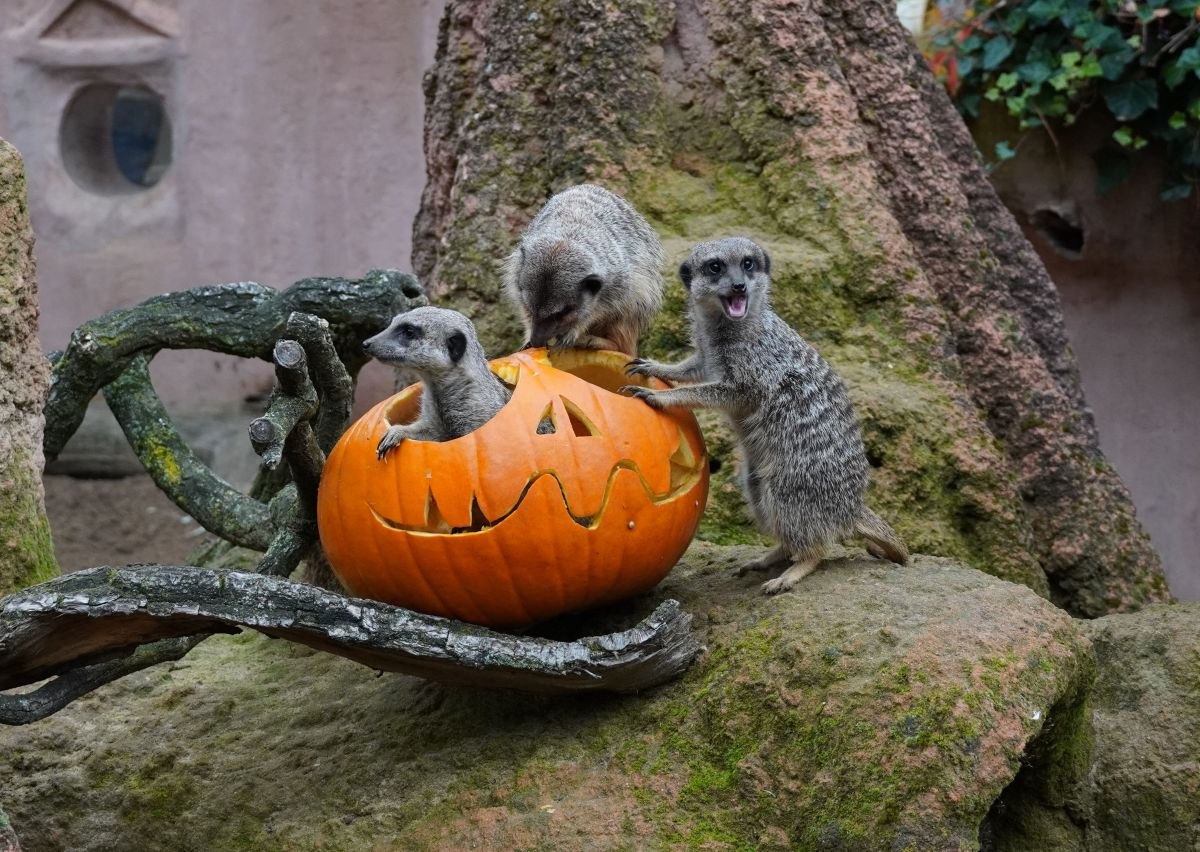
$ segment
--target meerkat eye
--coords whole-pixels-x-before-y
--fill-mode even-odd
[[[589,275],[582,280],[579,285],[579,289],[584,292],[594,296],[600,291],[603,285],[603,281],[599,276],[593,275]]]
[[[711,275],[718,275],[723,271],[724,265],[720,260],[711,260],[705,264],[706,271]]]
[[[409,341],[419,339],[423,336],[423,330],[420,328],[409,323],[402,323],[397,329],[399,337],[403,340]]]
[[[753,272],[755,268],[755,260],[751,257],[745,257],[742,261],[742,267],[744,271],[749,272]]]

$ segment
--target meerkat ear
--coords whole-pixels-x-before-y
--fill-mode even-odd
[[[685,261],[680,266],[678,272],[681,281],[686,288],[690,289],[693,273],[689,264]]]
[[[447,348],[450,358],[453,363],[458,363],[465,353],[467,343],[465,335],[461,332],[454,332],[447,338],[446,342]]]
[[[764,247],[762,248],[763,262],[763,270],[765,274],[769,275],[771,270],[771,260],[769,254]]]

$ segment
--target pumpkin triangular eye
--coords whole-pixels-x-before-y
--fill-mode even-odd
[[[585,437],[600,436],[601,432],[580,408],[569,400],[560,396],[561,400],[568,415],[571,427],[576,437]]]
[[[557,430],[554,419],[553,403],[547,405],[538,423],[536,430],[537,435],[555,434]]]
[[[678,439],[680,443],[669,459],[671,489],[674,490],[694,480],[698,469],[696,456],[692,449],[682,428],[680,426]]]

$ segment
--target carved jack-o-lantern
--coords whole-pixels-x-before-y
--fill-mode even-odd
[[[491,362],[493,371],[515,390],[510,401],[492,420],[471,434],[446,442],[405,441],[381,461],[376,459],[376,443],[390,424],[411,422],[418,412],[420,387],[416,385],[377,405],[347,431],[329,457],[320,486],[318,527],[326,555],[344,586],[352,594],[494,627],[519,627],[558,614],[628,597],[651,588],[669,571],[693,537],[708,495],[708,461],[698,426],[689,411],[658,412],[638,400],[616,394],[616,388],[625,383],[662,383],[623,375],[626,356],[610,352],[529,350]]]

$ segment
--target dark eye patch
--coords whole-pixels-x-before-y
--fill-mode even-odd
[[[402,340],[410,341],[423,338],[423,329],[410,323],[403,323],[398,326],[397,331],[398,337]]]
[[[711,260],[705,263],[705,270],[711,275],[719,275],[725,269],[725,264],[719,260]]]
[[[603,280],[598,276],[594,275],[590,275],[581,280],[579,287],[580,290],[594,296],[600,291],[603,285]]]
[[[755,268],[755,260],[751,257],[748,256],[743,259],[741,265],[744,271],[749,272],[753,272]]]

